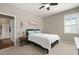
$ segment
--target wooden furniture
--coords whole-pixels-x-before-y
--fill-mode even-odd
[[[9,39],[11,38],[6,38],[4,39],[0,39],[0,49],[9,48],[7,47],[14,46],[14,42],[11,40]]]
[[[19,37],[21,48],[23,45],[24,42],[26,44],[28,40],[28,37],[26,36],[23,36]]]
[[[79,37],[75,37],[74,40],[75,38],[76,47],[78,51],[78,56],[79,54]]]

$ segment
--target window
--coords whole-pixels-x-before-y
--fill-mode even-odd
[[[64,16],[64,32],[67,33],[78,33],[78,24],[79,14],[77,13],[73,14],[72,14]]]

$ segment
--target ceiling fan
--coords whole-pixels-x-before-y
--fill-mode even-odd
[[[45,7],[48,9],[46,10],[50,10],[50,6],[55,6],[59,4],[57,3],[41,3],[44,5],[39,8],[40,9],[41,9]]]

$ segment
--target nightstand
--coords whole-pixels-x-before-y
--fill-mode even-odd
[[[28,37],[26,36],[23,36],[19,37],[19,39],[21,47],[23,46],[23,43],[27,44],[28,42]]]

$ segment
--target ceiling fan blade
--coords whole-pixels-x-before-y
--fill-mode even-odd
[[[58,3],[50,3],[50,5],[58,5]]]
[[[51,8],[47,7],[47,11],[48,10]]]
[[[38,9],[41,9],[45,6],[43,6]]]

